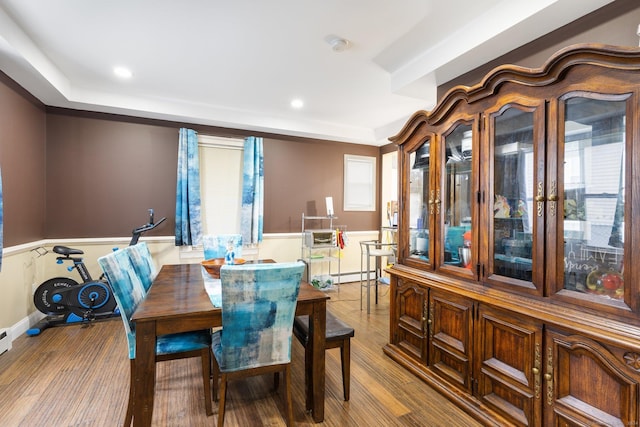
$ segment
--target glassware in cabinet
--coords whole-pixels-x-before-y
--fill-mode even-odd
[[[488,234],[487,259],[480,260],[487,268],[484,279],[488,285],[495,285],[532,294],[541,295],[544,289],[544,270],[536,267],[544,258],[544,220],[543,197],[545,181],[544,163],[546,147],[545,103],[539,99],[532,99],[522,96],[517,101],[488,110],[486,114],[488,124],[485,138],[488,142],[488,150],[484,153],[483,190],[486,200],[482,231]]]
[[[625,207],[626,191],[629,187],[626,172],[627,119],[626,114],[630,100],[627,96],[609,96],[592,94],[589,98],[579,95],[566,97],[562,101],[564,135],[560,148],[562,159],[559,163],[558,192],[552,187],[548,199],[557,204],[548,208],[551,215],[557,212],[557,219],[563,238],[558,243],[564,261],[560,266],[558,287],[562,293],[577,293],[588,300],[611,305],[629,305],[629,293],[625,294],[624,278],[625,224],[629,225]]]
[[[427,139],[420,145],[418,149],[410,153],[409,160],[409,222],[409,258],[430,263],[430,230],[432,223],[432,219],[439,208],[436,204],[435,193],[430,187],[431,139]]]
[[[466,276],[472,275],[474,251],[477,246],[473,244],[473,218],[477,209],[477,205],[474,201],[476,193],[477,179],[474,175],[477,154],[474,150],[474,135],[473,128],[476,121],[470,121],[455,124],[441,139],[442,143],[440,148],[442,157],[441,205],[442,204],[440,221],[441,229],[439,244],[439,268],[450,269]]]

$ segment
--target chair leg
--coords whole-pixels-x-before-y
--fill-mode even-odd
[[[367,268],[366,272],[367,276],[367,314],[370,314],[370,290],[371,286],[370,279],[370,256],[368,250],[367,253]],[[377,293],[377,288],[376,291]]]
[[[127,408],[124,425],[126,427],[130,427],[132,422],[133,414],[134,399],[135,389],[135,360],[130,358],[130,383],[128,401]]]
[[[276,391],[279,389],[280,377],[279,372],[275,372],[273,375],[274,391]]]
[[[364,277],[363,270],[363,255],[362,250],[361,248],[360,268],[360,310],[362,310],[363,302],[363,293],[362,295],[363,289],[363,283],[364,285],[363,278]]]
[[[211,364],[212,352],[209,346],[207,348],[203,349],[201,357],[203,376],[204,385],[205,405],[207,417],[208,416],[213,414],[212,404],[211,383]]]
[[[220,378],[220,372],[218,363],[214,356],[212,356],[213,375],[212,376],[212,389],[213,399],[214,401],[218,401],[218,382]]]
[[[286,364],[284,371],[285,395],[285,407],[287,414],[287,425],[290,427],[294,427],[294,422],[292,402],[291,389],[291,381],[290,364]]]
[[[350,394],[350,339],[346,338],[343,342],[341,349],[341,360],[342,370],[343,388],[344,400],[349,402]]]
[[[227,374],[221,374],[220,388],[219,405],[218,422],[217,427],[223,427],[224,423],[225,409],[226,402],[227,380]]]
[[[377,306],[378,302],[378,289],[379,277],[380,279],[382,273],[381,270],[381,261],[379,256],[376,256],[375,267],[375,303]]]

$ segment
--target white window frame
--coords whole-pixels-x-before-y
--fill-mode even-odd
[[[376,203],[376,158],[374,157],[344,154],[344,211],[375,211]]]

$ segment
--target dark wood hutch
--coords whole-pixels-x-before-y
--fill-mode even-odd
[[[507,65],[494,69],[477,86],[452,88],[431,111],[418,111],[391,141],[398,144],[400,183],[397,263],[389,271],[391,275],[390,341],[383,351],[486,425],[552,426],[639,426],[640,342],[640,60],[640,49],[600,45],[575,45],[559,51],[539,70]]]

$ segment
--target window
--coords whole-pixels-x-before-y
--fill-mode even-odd
[[[375,181],[376,161],[376,157],[370,157],[344,154],[344,211],[375,211],[376,198],[375,193]]]
[[[240,219],[242,188],[243,140],[199,135],[199,156],[200,154],[202,222],[204,234],[227,234],[240,232]]]

